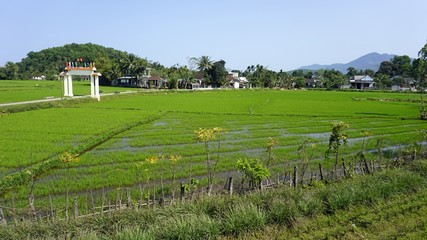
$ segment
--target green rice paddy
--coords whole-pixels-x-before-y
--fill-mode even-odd
[[[361,130],[369,131],[373,134],[366,139],[371,153],[370,158],[374,158],[376,140],[382,136],[386,141],[385,147],[393,148],[416,141],[423,141],[416,130],[427,129],[427,123],[418,119],[419,113],[417,103],[412,100],[420,99],[418,94],[371,92],[293,91],[271,90],[229,90],[225,91],[212,91],[139,93],[133,95],[105,97],[99,102],[82,103],[62,108],[54,108],[0,115],[0,172],[2,178],[55,156],[59,155],[99,134],[156,116],[156,120],[131,128],[98,145],[80,156],[80,162],[71,164],[69,171],[65,167],[53,170],[36,181],[34,190],[35,196],[45,196],[50,193],[64,194],[67,185],[71,192],[81,192],[89,189],[116,188],[134,186],[150,177],[150,181],[172,181],[172,169],[170,160],[164,159],[155,164],[148,164],[145,159],[152,156],[182,155],[177,164],[176,178],[202,177],[206,174],[205,151],[204,145],[195,141],[194,129],[220,127],[228,131],[222,135],[220,155],[217,172],[227,172],[235,169],[236,160],[243,157],[267,159],[266,147],[269,137],[277,139],[278,143],[273,149],[274,163],[271,170],[281,174],[299,161],[298,148],[305,138],[309,138],[315,146],[313,150],[313,163],[323,162],[326,166],[331,165],[323,159],[327,148],[332,122],[341,121],[349,123],[349,145],[343,149],[345,158],[352,161],[356,152],[360,151],[362,141]],[[13,192],[17,198],[24,197],[28,191],[28,187],[23,187]],[[213,151],[217,147],[215,140],[210,146]],[[216,161],[217,153],[212,152],[212,159]],[[8,101],[1,94],[0,102]],[[52,82],[42,82],[47,87]],[[8,83],[0,83],[0,89]]]

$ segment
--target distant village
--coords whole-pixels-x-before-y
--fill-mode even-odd
[[[166,89],[171,87],[168,84],[168,80],[155,75],[150,75],[150,70],[148,67],[142,75],[138,76],[126,76],[116,79],[111,82],[111,86],[122,87],[129,87],[153,89]],[[376,83],[371,75],[353,75],[348,78],[347,82],[342,85],[340,89],[370,90],[374,90],[377,89]],[[395,76],[389,80],[393,83],[388,90],[395,91],[417,91],[415,78]],[[246,77],[241,77],[238,72],[229,72],[226,78],[226,84],[222,88],[238,89],[251,88],[253,87]],[[205,84],[203,71],[195,74],[195,78],[193,81],[189,82],[182,80],[183,79],[178,80],[178,89],[212,89],[212,86]],[[295,82],[291,83],[291,88],[323,88],[323,81],[314,73],[311,77],[304,79],[304,87],[297,87]]]

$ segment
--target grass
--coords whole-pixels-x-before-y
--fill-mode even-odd
[[[158,182],[161,177],[171,182],[172,174],[169,160],[161,160],[158,164],[152,165],[146,163],[145,158],[157,155],[181,155],[182,159],[177,164],[177,179],[188,179],[190,175],[202,177],[206,174],[204,145],[194,141],[194,129],[220,127],[228,130],[223,136],[218,171],[226,172],[235,168],[235,162],[238,158],[249,157],[267,158],[266,145],[269,137],[275,137],[279,143],[273,150],[275,164],[271,169],[281,174],[298,162],[299,156],[297,150],[304,138],[311,138],[316,147],[313,157],[313,166],[322,161],[326,168],[332,164],[324,161],[323,156],[327,147],[331,123],[338,120],[350,123],[348,132],[350,140],[349,146],[343,149],[344,156],[348,161],[352,161],[354,153],[360,150],[361,140],[360,132],[365,129],[374,133],[369,140],[367,149],[373,151],[376,139],[382,137],[387,139],[386,148],[411,142],[419,139],[418,129],[425,129],[425,122],[418,120],[417,104],[410,102],[355,101],[351,98],[380,98],[417,99],[417,94],[369,92],[289,91],[266,90],[260,91],[240,91],[176,92],[140,93],[127,96],[102,97],[101,102],[88,101],[61,105],[39,110],[5,114],[0,119],[0,172],[4,177],[37,163],[47,160],[88,141],[94,136],[98,136],[113,129],[119,129],[155,115],[162,115],[156,121],[136,126],[118,134],[83,153],[80,162],[72,164],[69,172],[64,168],[59,168],[37,179],[34,191],[42,206],[50,192],[60,196],[64,194],[65,186],[69,186],[71,192],[82,193],[89,189],[99,191],[104,188],[113,192],[118,188],[131,187],[134,199],[138,197],[138,182],[145,183],[149,171],[151,179]],[[16,199],[23,199],[16,205],[25,206],[29,187],[22,187],[14,192]],[[212,142],[211,149],[216,148],[216,142]],[[374,151],[368,157],[375,158]],[[68,173],[71,177],[71,181],[66,177]],[[10,193],[5,199],[11,199]],[[141,167],[135,168],[138,163]]]
[[[232,238],[249,239],[290,239],[294,238],[313,239],[337,238],[346,239],[372,238],[377,239],[405,237],[411,239],[425,237],[427,209],[425,202],[427,198],[427,180],[424,175],[419,174],[427,165],[425,161],[416,161],[410,166],[403,169],[393,169],[376,173],[371,175],[359,176],[333,183],[322,184],[314,184],[310,188],[294,190],[285,186],[263,192],[255,192],[240,196],[218,196],[202,198],[195,202],[179,204],[163,208],[117,211],[113,213],[85,218],[67,224],[63,221],[49,222],[18,223],[7,226],[0,226],[0,239],[24,239],[30,237],[34,239],[60,238],[95,239],[226,239]]]
[[[18,102],[23,101],[37,100],[49,98],[58,98],[62,96],[63,92],[63,81],[49,81],[27,80],[0,80],[0,103]],[[75,96],[90,95],[90,82],[86,81],[73,81],[73,92]],[[104,93],[108,93],[121,92],[129,90],[135,91],[135,88],[118,88],[107,86],[100,86],[100,92]]]

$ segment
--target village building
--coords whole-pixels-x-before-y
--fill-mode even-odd
[[[349,80],[350,88],[363,90],[364,89],[373,89],[375,85],[374,79],[371,76],[367,75],[354,75],[356,76],[351,76]]]

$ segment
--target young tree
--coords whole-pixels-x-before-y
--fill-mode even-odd
[[[332,124],[331,134],[329,139],[329,143],[327,151],[325,153],[325,157],[328,159],[330,155],[334,154],[335,158],[334,171],[335,176],[337,176],[337,167],[340,156],[340,150],[341,146],[346,145],[347,145],[348,134],[344,131],[349,128],[349,124],[341,121]]]
[[[263,165],[261,161],[258,159],[250,159],[244,158],[242,159],[238,159],[236,165],[237,169],[239,172],[243,172],[244,175],[242,179],[242,187],[243,187],[245,180],[248,179],[249,181],[249,188],[257,188],[261,187],[261,181],[268,178],[270,176],[270,172],[267,167]]]
[[[194,131],[195,136],[194,140],[198,142],[203,142],[204,144],[206,156],[206,163],[208,175],[208,196],[211,193],[213,185],[213,175],[216,168],[216,167],[215,165],[214,171],[212,170],[211,155],[210,145],[209,143],[216,138],[218,138],[217,152],[218,152],[216,165],[218,165],[217,164],[219,160],[219,153],[221,145],[221,137],[225,130],[221,128],[215,127],[217,128],[208,129],[204,129],[200,128],[199,130]]]

